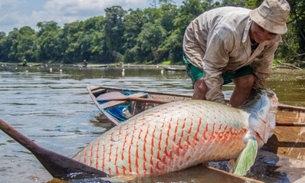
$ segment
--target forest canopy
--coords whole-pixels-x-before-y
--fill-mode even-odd
[[[83,21],[78,21],[67,23],[62,27],[54,21],[37,22],[37,31],[27,25],[19,29],[15,28],[7,34],[4,32],[0,32],[0,61],[5,62],[21,62],[24,58],[31,62],[36,62],[69,64],[76,63],[86,60],[92,63],[102,64],[113,63],[157,64],[168,61],[172,64],[183,64],[182,57],[182,42],[184,31],[190,21],[202,13],[212,8],[224,6],[238,6],[253,9],[261,4],[262,0],[224,0],[220,1],[206,0],[187,0],[183,1],[181,6],[177,6],[172,0],[159,0],[157,5],[143,9],[133,9],[125,10],[120,6],[114,6],[106,8],[104,16],[100,16],[92,17]],[[305,54],[305,0],[290,0],[291,11],[288,23],[288,32],[282,36],[283,40],[278,49],[275,58],[276,62],[282,63],[299,64],[304,62]]]

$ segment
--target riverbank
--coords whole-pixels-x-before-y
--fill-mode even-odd
[[[85,67],[81,64],[55,64],[35,63],[28,63],[28,66],[23,66],[22,63],[8,63],[0,62],[1,67],[43,67],[62,68],[92,68],[90,69],[99,68],[146,68],[150,69],[157,68],[155,69],[173,68],[181,69],[186,67],[183,65],[177,65],[159,64],[155,65],[141,64],[129,64],[131,63],[125,64],[89,64]]]
[[[90,69],[109,68],[140,68],[155,69],[153,68],[159,69],[163,69],[169,71],[180,71],[185,70],[185,65],[181,64],[182,65],[172,65],[167,63],[163,64],[133,64],[129,63],[125,64],[120,63],[108,64],[89,64],[85,67],[84,67],[82,63],[74,64],[55,64],[37,63],[33,63],[29,62],[27,66],[23,66],[22,63],[10,63],[0,62],[0,66],[3,67],[39,67],[44,68],[48,67],[52,68],[86,68]],[[304,68],[296,66],[296,65],[285,63],[281,63],[283,64],[279,64],[272,67],[273,70],[281,70],[285,69],[294,70],[303,70]]]

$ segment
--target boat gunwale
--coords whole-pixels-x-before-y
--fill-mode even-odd
[[[111,87],[101,86],[88,85],[87,88],[88,91],[91,96],[91,94],[96,97],[98,96],[95,96],[102,93],[93,93],[92,90],[102,89],[107,90],[124,91],[138,92],[142,92],[155,95],[160,95],[178,97],[183,97],[191,99],[191,95],[189,94],[180,94],[167,92],[149,91],[145,90],[127,89]],[[302,110],[305,114],[305,107],[301,106],[297,106],[285,104],[280,103],[278,107],[279,107],[280,110]],[[226,101],[229,101],[229,99],[226,99]],[[94,100],[94,98],[91,99]],[[92,88],[93,87],[95,88]]]

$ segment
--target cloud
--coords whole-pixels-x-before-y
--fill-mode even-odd
[[[51,10],[57,12],[62,12],[64,16],[79,17],[86,17],[92,15],[103,15],[104,13],[104,9],[115,5],[119,5],[123,7],[123,9],[129,10],[127,9],[132,8],[140,8],[147,7],[150,3],[144,0],[63,0],[51,0],[46,3],[45,10]]]
[[[61,25],[65,23],[71,22],[79,20],[84,20],[94,16],[104,15],[105,11],[104,10],[109,7],[116,5],[120,5],[123,9],[127,10],[130,8],[135,8],[142,7],[140,8],[148,7],[148,2],[144,0],[49,0],[45,5],[43,11],[33,12],[32,19],[43,21],[40,19],[44,16],[43,20],[46,21],[53,20]]]
[[[25,1],[11,0],[1,0],[0,2],[0,6],[1,12],[7,12],[5,13],[12,11],[18,11],[18,9],[22,7],[25,3]]]
[[[40,9],[30,11],[29,14],[23,14],[19,9],[26,8],[30,8],[35,1],[31,0],[0,0],[0,11],[7,9],[6,13],[0,13],[0,30],[6,30],[6,32],[13,30],[14,27],[19,28],[27,25],[35,29],[38,22],[48,21],[52,20],[56,22],[61,26],[67,23],[79,20],[84,20],[94,16],[104,15],[104,9],[116,5],[120,5],[124,10],[132,9],[150,7],[150,0],[45,0],[44,6]]]
[[[37,29],[36,25],[38,22],[51,21],[55,21],[61,26],[67,23],[79,20],[80,21],[96,16],[105,15],[105,9],[116,5],[120,5],[125,10],[141,8],[146,8],[150,6],[155,0],[0,0],[0,31],[8,32],[13,30],[13,28],[20,28],[24,26],[29,26],[34,29]],[[175,0],[179,2],[183,0]]]
[[[20,24],[20,18],[21,12],[20,14],[20,9],[26,5],[25,1],[11,0],[1,0],[0,3],[0,31],[6,30],[4,29],[7,27],[11,27],[11,26]],[[12,30],[14,27],[11,28],[11,29]]]

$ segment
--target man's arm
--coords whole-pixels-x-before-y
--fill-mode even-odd
[[[207,47],[206,51],[205,56],[203,59],[203,69],[205,73],[204,81],[208,89],[208,91],[206,95],[206,99],[212,101],[218,102],[221,103],[225,103],[224,96],[222,92],[222,86],[224,81],[223,80],[221,76],[223,68],[227,66],[229,59],[229,52],[233,49],[234,39],[231,38],[230,34],[222,35],[215,33],[213,33],[209,38],[207,43]]]

